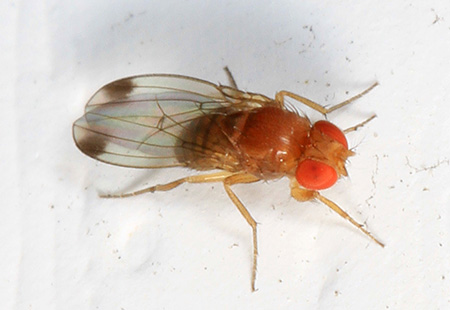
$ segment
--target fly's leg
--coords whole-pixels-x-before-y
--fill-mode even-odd
[[[369,92],[378,85],[378,81],[371,86],[367,89],[359,94],[354,96],[347,100],[343,102],[329,108],[326,108],[308,99],[288,91],[281,91],[277,93],[275,97],[275,101],[279,104],[281,108],[284,108],[284,101],[285,97],[289,97],[300,102],[313,109],[325,115],[343,107],[358,99],[363,96]]]
[[[232,175],[232,172],[222,171],[216,173],[200,175],[186,177],[164,184],[160,184],[137,191],[134,192],[115,195],[100,195],[100,197],[105,198],[123,198],[135,196],[140,195],[146,193],[152,193],[156,191],[168,191],[175,188],[184,183],[201,183],[222,182],[227,178]]]
[[[358,124],[344,130],[342,131],[346,134],[350,132],[356,131],[358,128],[362,127],[369,122],[375,118],[376,118],[376,115],[373,115],[364,121]]]
[[[251,183],[259,181],[260,179],[252,175],[248,174],[236,174],[228,177],[223,181],[224,187],[229,197],[238,209],[247,222],[251,227],[252,231],[253,247],[253,259],[252,268],[251,285],[252,291],[255,291],[255,287],[257,264],[258,249],[257,244],[257,224],[249,212],[243,204],[230,188],[231,185],[243,183]]]
[[[236,89],[238,89],[236,82],[231,72],[228,67],[229,66],[225,66],[224,69],[226,73],[229,80],[229,82],[231,86],[232,87]]]
[[[258,250],[257,247],[257,237],[256,222],[242,203],[230,188],[231,185],[245,183],[251,183],[259,181],[261,179],[249,174],[235,174],[225,171],[221,172],[195,176],[191,176],[183,178],[164,184],[157,185],[134,192],[116,195],[101,195],[102,198],[122,198],[140,195],[145,193],[159,191],[168,191],[184,183],[199,183],[222,182],[226,192],[252,229],[253,239],[253,256],[252,279],[251,281],[252,285],[252,291],[255,291],[255,287],[256,271]]]
[[[290,185],[291,189],[291,196],[299,201],[307,201],[315,199],[319,200],[341,216],[342,217],[347,220],[375,242],[382,247],[385,245],[371,235],[362,225],[357,222],[347,213],[343,210],[335,203],[321,195],[319,192],[300,188],[298,182],[293,178]]]

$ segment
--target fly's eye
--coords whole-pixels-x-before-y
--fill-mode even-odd
[[[318,129],[320,132],[324,134],[343,145],[347,150],[348,148],[348,144],[346,138],[344,134],[338,127],[327,121],[325,121],[321,120],[321,121],[316,122],[313,127]]]
[[[322,162],[310,159],[305,159],[299,163],[296,172],[296,179],[300,185],[307,189],[316,190],[320,190],[328,188],[332,186],[337,181],[338,177],[337,173],[334,168]]]

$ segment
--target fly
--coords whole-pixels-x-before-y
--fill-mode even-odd
[[[352,224],[380,246],[385,246],[335,203],[321,195],[318,191],[331,187],[342,176],[347,176],[346,159],[355,153],[349,149],[345,134],[354,131],[371,120],[374,116],[357,125],[342,131],[332,123],[322,120],[312,123],[309,119],[286,107],[284,98],[291,98],[325,115],[345,106],[372,90],[377,82],[360,94],[330,108],[326,108],[308,99],[287,91],[279,91],[273,100],[263,95],[239,90],[229,70],[225,68],[233,87],[219,85],[187,76],[161,74],[144,75],[125,78],[106,85],[96,92],[85,107],[85,114],[73,124],[73,136],[77,146],[85,154],[100,161],[119,166],[137,168],[153,168],[186,167],[201,171],[217,171],[183,178],[164,184],[160,184],[131,193],[102,196],[109,198],[128,197],[150,192],[171,190],[185,183],[201,183],[220,182],[231,200],[252,229],[253,253],[251,288],[255,290],[258,251],[257,242],[257,223],[243,204],[231,189],[232,185],[288,177],[290,181],[291,196],[299,201],[319,200]]]

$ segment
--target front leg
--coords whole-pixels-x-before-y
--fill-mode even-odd
[[[360,230],[370,238],[382,247],[385,245],[379,241],[374,237],[364,228],[362,224],[360,224],[354,220],[351,216],[342,209],[335,203],[321,195],[319,192],[302,188],[300,186],[295,178],[292,178],[290,183],[291,191],[291,196],[297,200],[302,202],[311,200],[316,199],[320,201],[337,213],[342,217],[347,220]]]

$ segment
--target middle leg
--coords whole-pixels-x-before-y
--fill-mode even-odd
[[[277,93],[275,97],[275,101],[279,104],[280,107],[284,108],[284,101],[285,97],[289,97],[300,102],[313,109],[325,115],[345,106],[358,99],[366,94],[379,84],[377,82],[359,94],[352,97],[351,98],[329,108],[326,108],[311,100],[288,91],[281,91]]]
[[[235,184],[246,183],[251,183],[259,181],[260,179],[250,174],[235,174],[225,179],[223,183],[226,191],[229,197],[250,226],[251,226],[252,230],[253,248],[253,257],[252,272],[251,283],[252,291],[255,291],[255,286],[257,263],[258,250],[257,243],[257,224],[249,212],[243,204],[231,189],[230,186]]]

